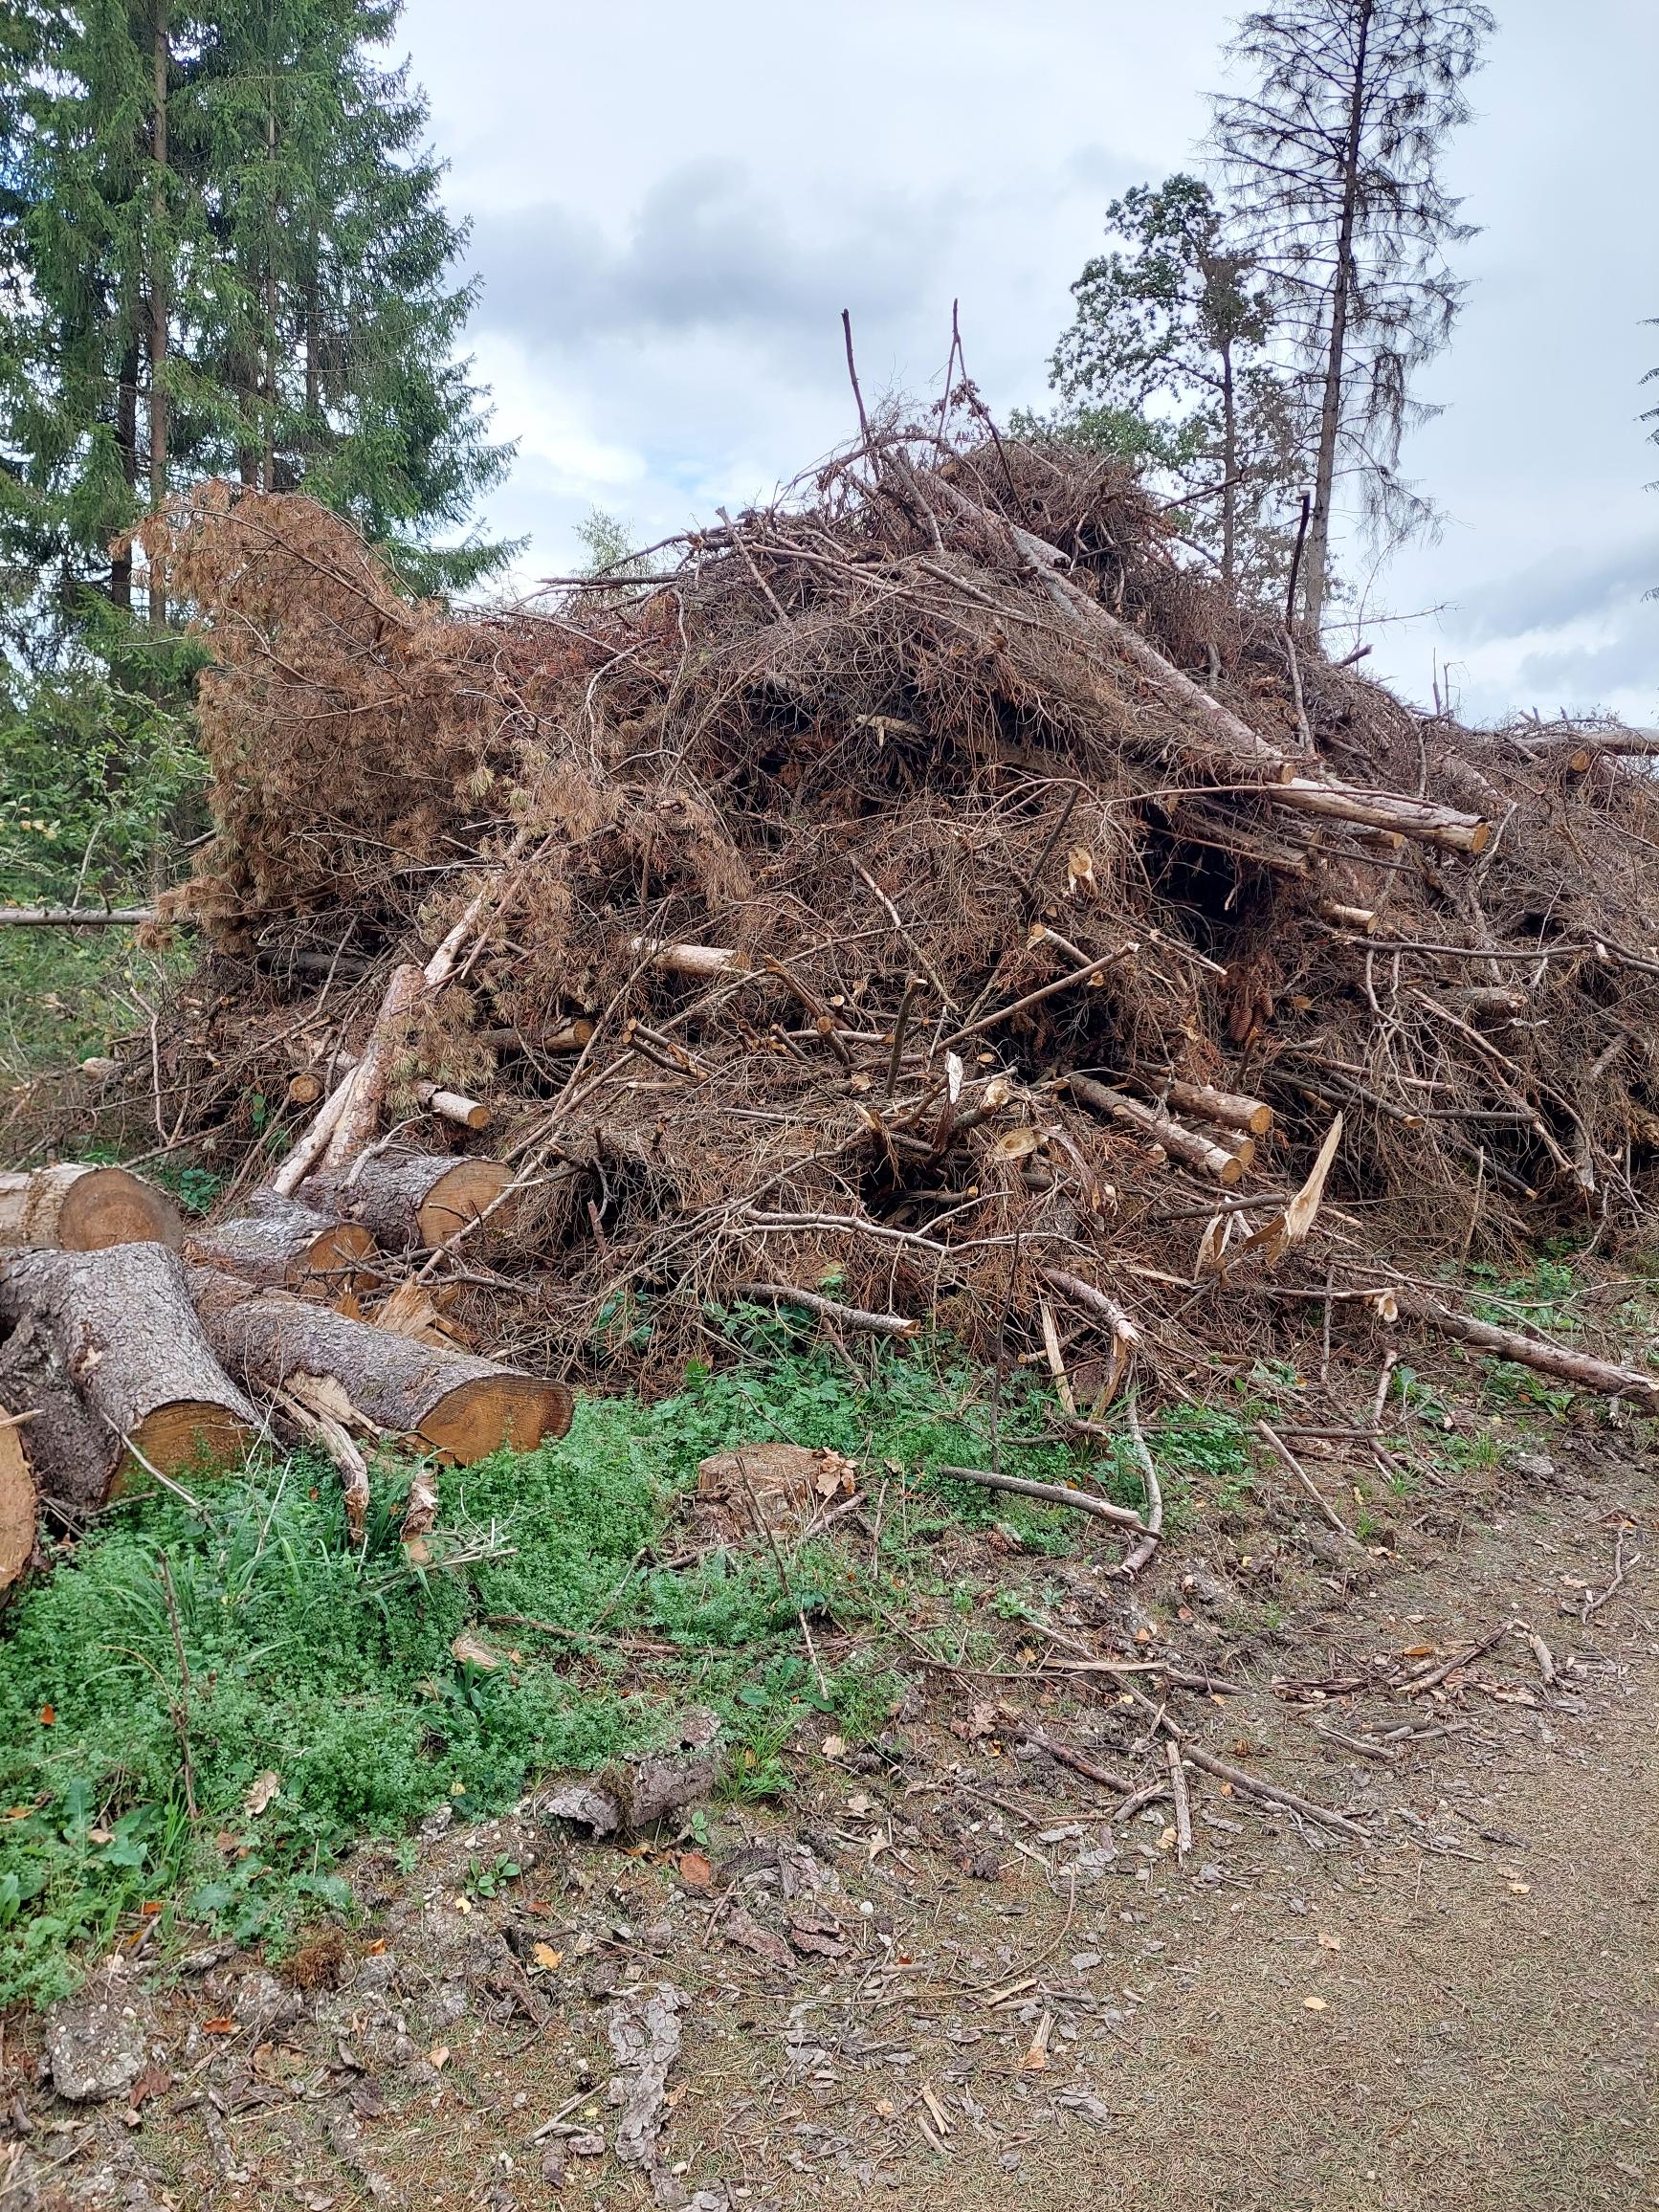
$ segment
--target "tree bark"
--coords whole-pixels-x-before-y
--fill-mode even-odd
[[[191,1306],[183,1263],[167,1247],[148,1242],[88,1253],[32,1252],[0,1264],[0,1319],[13,1326],[0,1352],[0,1400],[36,1411],[29,1426],[28,1447],[42,1496],[51,1505],[75,1515],[97,1510],[126,1488],[144,1486],[147,1467],[171,1475],[188,1468],[201,1452],[222,1460],[241,1456],[254,1442],[261,1423],[254,1407],[219,1368]]]
[[[10,1414],[0,1403],[0,1608],[4,1605],[28,1573],[35,1549],[38,1507],[38,1493],[25,1441],[27,1406]]]
[[[365,1323],[278,1290],[257,1290],[212,1268],[189,1270],[189,1288],[210,1340],[231,1373],[253,1386],[285,1390],[307,1378],[337,1385],[358,1414],[382,1432],[469,1465],[507,1444],[523,1450],[567,1431],[573,1404],[567,1387]]]
[[[156,909],[152,906],[119,908],[97,908],[29,906],[0,906],[0,925],[35,927],[140,926],[156,919]]]
[[[373,1234],[359,1223],[325,1218],[312,1206],[275,1193],[256,1193],[246,1215],[191,1237],[184,1247],[187,1260],[221,1270],[252,1284],[315,1292],[326,1297],[367,1288],[371,1278],[362,1267],[377,1251]]]
[[[61,1163],[29,1172],[0,1173],[0,1250],[55,1250],[85,1252],[121,1245],[151,1242],[177,1247],[183,1240],[183,1227],[176,1207],[166,1194],[120,1166]]]
[[[1453,1311],[1428,1295],[1401,1289],[1395,1292],[1399,1314],[1495,1357],[1525,1365],[1581,1387],[1607,1395],[1635,1397],[1651,1410],[1659,1404],[1659,1379],[1586,1354],[1499,1328]]]
[[[1214,1178],[1226,1187],[1235,1183],[1254,1160],[1254,1142],[1247,1137],[1235,1151],[1224,1148],[1197,1132],[1189,1130],[1161,1112],[1094,1079],[1074,1073],[1065,1078],[1073,1095],[1091,1111],[1118,1120],[1162,1147],[1170,1155]]]
[[[1270,1134],[1274,1122],[1273,1109],[1265,1102],[1244,1095],[1232,1094],[1210,1086],[1171,1078],[1164,1087],[1169,1102],[1181,1111],[1196,1115],[1203,1119],[1257,1138]],[[1158,1087],[1149,1081],[1149,1088]]]
[[[491,1125],[493,1115],[488,1105],[462,1094],[442,1088],[428,1080],[421,1080],[415,1085],[416,1096],[429,1113],[474,1132],[483,1131]]]
[[[400,1253],[436,1247],[477,1219],[512,1181],[508,1167],[488,1159],[380,1154],[364,1161],[355,1174],[321,1175],[304,1187],[304,1202],[365,1226],[384,1250]],[[491,1216],[492,1222],[504,1227],[513,1203],[509,1200]]]
[[[1447,850],[1478,855],[1490,842],[1492,831],[1489,821],[1431,802],[1345,785],[1297,778],[1275,785],[1264,794],[1277,807],[1427,842]]]
[[[344,1080],[352,1086],[323,1153],[323,1166],[333,1168],[350,1163],[373,1138],[398,1053],[406,1046],[410,1019],[423,989],[423,970],[410,962],[393,969],[372,1031],[355,1068]]]

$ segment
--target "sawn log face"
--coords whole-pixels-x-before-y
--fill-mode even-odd
[[[173,1474],[205,1452],[216,1457],[238,1457],[254,1441],[261,1426],[254,1407],[218,1366],[190,1304],[183,1262],[168,1247],[144,1242],[89,1253],[30,1252],[0,1265],[0,1319],[12,1328],[0,1351],[0,1398],[36,1412],[29,1427],[28,1447],[44,1501],[71,1514],[94,1511],[144,1472],[144,1462]]]

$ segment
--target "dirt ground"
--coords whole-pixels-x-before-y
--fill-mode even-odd
[[[1078,1660],[1126,1647],[1091,1626],[1086,1578],[1023,1674],[985,1682],[928,1670],[878,1751],[810,1756],[783,1808],[719,1808],[706,1840],[619,1847],[551,1833],[533,1809],[477,1830],[431,1822],[415,1865],[366,1855],[354,1870],[364,1925],[303,1950],[278,1978],[254,1958],[209,1951],[147,1987],[143,1958],[94,1990],[105,2006],[58,2067],[113,2060],[123,2086],[109,2101],[69,2104],[45,2082],[40,2021],[7,2023],[0,2206],[359,2207],[695,2206],[696,2212],[874,2201],[1091,2212],[1151,2203],[1180,2212],[1561,2212],[1658,2203],[1659,1525],[1651,1469],[1607,1456],[1536,1474],[1489,1518],[1405,1565],[1382,1559],[1308,1585],[1291,1636],[1239,1693],[1171,1697],[1192,1743],[1357,1820],[1364,1845],[1191,1773],[1193,1846],[1182,1861],[1168,1799],[1115,1821],[1117,1799],[1029,1740],[1034,1728],[1112,1769],[1154,1723],[1163,1677],[1078,1672]],[[1175,1559],[1146,1595],[1139,1653],[1189,1649],[1203,1596]],[[1412,1692],[1399,1687],[1519,1621],[1480,1654]]]

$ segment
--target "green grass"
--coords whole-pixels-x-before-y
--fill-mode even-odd
[[[74,1980],[77,1961],[161,1911],[163,1943],[198,1926],[274,1941],[317,1910],[349,1911],[339,1863],[364,1838],[397,1839],[444,1803],[467,1819],[503,1808],[545,1770],[594,1767],[650,1739],[680,1704],[702,1698],[724,1715],[733,1748],[728,1794],[751,1801],[787,1789],[786,1745],[806,1719],[856,1744],[877,1736],[901,1697],[915,1648],[894,1632],[988,1640],[983,1622],[938,1628],[963,1530],[995,1524],[1039,1559],[1078,1541],[1077,1516],[946,1480],[940,1467],[991,1462],[986,1378],[924,1347],[876,1350],[863,1367],[772,1334],[746,1365],[697,1373],[668,1401],[584,1400],[564,1443],[441,1476],[440,1542],[424,1569],[407,1563],[397,1537],[407,1470],[381,1469],[366,1538],[349,1541],[333,1468],[304,1452],[194,1480],[206,1517],[168,1494],[124,1504],[19,1599],[0,1629],[0,1999],[47,1997]],[[684,1545],[671,1519],[702,1457],[733,1444],[781,1438],[858,1456],[881,1543],[804,1542],[781,1562],[766,1546],[712,1551],[680,1569],[653,1565]],[[1045,1391],[1024,1379],[1005,1387],[999,1416],[1004,1463],[1050,1479],[1078,1479],[1090,1463],[1045,1424]],[[1170,1483],[1179,1487],[1229,1468],[1237,1439],[1185,1408],[1153,1430]],[[821,1682],[799,1631],[802,1613],[839,1642]],[[1099,1469],[1115,1491],[1139,1495],[1139,1477],[1109,1450]],[[465,1629],[502,1661],[493,1670],[451,1653]],[[270,1771],[281,1785],[264,1811],[246,1810],[255,1780]],[[617,1635],[672,1645],[664,1659],[618,1648]]]

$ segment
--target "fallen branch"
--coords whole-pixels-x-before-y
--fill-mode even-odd
[[[41,906],[30,907],[0,906],[0,926],[56,927],[117,926],[137,927],[155,921],[158,911],[152,906],[99,909]]]
[[[1659,1397],[1659,1379],[1600,1360],[1593,1356],[1490,1324],[1449,1309],[1432,1297],[1402,1288],[1395,1291],[1400,1316],[1419,1321],[1439,1333],[1494,1356],[1556,1377],[1582,1388],[1612,1396],[1634,1395],[1649,1402]]]
[[[1305,1491],[1323,1517],[1355,1549],[1363,1550],[1363,1546],[1326,1500],[1279,1435],[1264,1419],[1256,1423],[1257,1431]]]
[[[1139,1515],[1101,1497],[1065,1485],[1051,1484],[956,1466],[942,1466],[938,1471],[940,1475],[1024,1496],[1087,1513],[1117,1526],[1147,1534],[1146,1527]]]
[[[896,1337],[910,1337],[920,1333],[920,1322],[896,1314],[858,1309],[793,1285],[769,1281],[755,1281],[733,1285],[732,1295],[753,1301],[799,1306],[843,1327]]]

